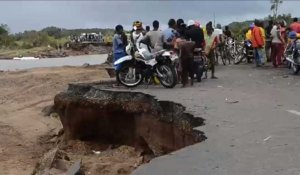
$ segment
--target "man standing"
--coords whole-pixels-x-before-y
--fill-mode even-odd
[[[271,31],[273,27],[273,22],[274,21],[270,20],[267,27],[265,28],[266,36],[265,50],[266,54],[267,61],[269,62],[271,61],[270,56],[272,40],[271,37]]]
[[[191,87],[193,84],[194,75],[193,62],[193,54],[195,42],[191,41],[187,41],[184,37],[183,33],[179,33],[181,34],[179,38],[176,39],[176,42],[175,47],[178,49],[179,53],[180,66],[179,69],[181,77],[182,87],[185,87],[188,82],[188,76],[190,77],[190,81]]]
[[[204,40],[204,34],[202,28],[195,26],[195,21],[193,20],[189,20],[188,23],[188,27],[185,34],[186,35],[186,39],[189,40],[194,41],[195,43],[195,48],[203,48]]]
[[[277,66],[281,65],[282,49],[282,48],[285,43],[280,31],[280,25],[277,21],[276,24],[271,31],[272,44],[271,49],[271,58],[273,62],[273,66],[275,67],[279,67]]]
[[[254,54],[256,62],[256,66],[261,68],[263,56],[263,52],[262,50],[264,46],[263,40],[263,36],[261,30],[259,26],[259,21],[257,20],[255,20],[254,25],[254,27],[252,31],[252,37],[251,41],[254,49]]]
[[[293,22],[290,26],[291,31],[293,31],[297,33],[300,33],[300,22],[298,22],[298,18],[294,18],[293,21]]]
[[[119,25],[118,24],[115,28],[115,34],[113,40],[113,47],[114,61],[116,61],[122,57],[124,57],[126,55],[125,48],[127,44],[127,38],[124,32],[123,31],[123,26]],[[119,67],[116,67],[116,69],[117,71]]]
[[[229,26],[225,26],[225,30],[224,33],[226,37],[231,38],[232,38],[232,34],[230,30],[229,31]]]
[[[209,61],[210,67],[212,72],[211,74],[211,78],[213,79],[217,79],[217,77],[215,75],[215,56],[214,52],[217,44],[217,36],[213,34],[214,30],[211,24],[209,23],[207,24],[206,25],[206,32],[204,36],[205,40],[205,54],[206,54]]]
[[[144,37],[141,42],[144,43],[150,43],[150,46],[153,52],[155,52],[159,51],[163,49],[162,33],[159,29],[159,23],[156,19],[154,22],[153,20],[153,29],[154,27],[153,31],[149,31]]]
[[[176,29],[176,21],[174,19],[170,19],[168,23],[169,28],[163,31],[163,48],[165,49],[169,49],[167,50],[173,49],[176,35],[177,35],[177,33],[175,29]]]

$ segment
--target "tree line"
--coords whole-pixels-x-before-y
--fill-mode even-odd
[[[55,47],[60,44],[60,45],[64,45],[65,43],[69,41],[69,36],[73,36],[74,35],[78,36],[82,33],[97,33],[101,32],[104,36],[110,35],[108,36],[113,35],[114,30],[112,29],[102,29],[98,28],[86,29],[68,29],[60,28],[52,26],[51,27],[47,27],[39,31],[33,30],[21,32],[13,34],[11,34],[8,25],[4,24],[0,24],[0,48],[17,49],[29,49],[35,47],[47,46],[50,45],[51,47]]]

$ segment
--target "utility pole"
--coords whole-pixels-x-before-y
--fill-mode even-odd
[[[213,13],[214,23],[213,21],[214,29],[216,27],[215,24],[215,12]]]

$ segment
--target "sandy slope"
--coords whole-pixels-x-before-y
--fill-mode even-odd
[[[103,66],[85,68],[81,67],[44,68],[13,72],[4,72],[0,73],[0,138],[0,175],[26,175],[30,174],[41,155],[47,148],[38,144],[40,137],[51,131],[55,132],[55,128],[60,128],[60,122],[56,119],[48,117],[44,117],[41,111],[44,107],[52,104],[54,96],[61,91],[66,89],[68,83],[73,82],[96,81],[103,79],[109,78]]]

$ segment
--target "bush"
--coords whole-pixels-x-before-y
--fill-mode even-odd
[[[33,48],[33,45],[25,42],[21,45],[22,50],[23,49],[29,49]]]

